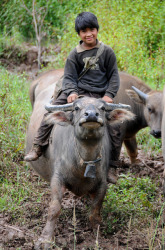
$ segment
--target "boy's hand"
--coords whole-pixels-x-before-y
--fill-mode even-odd
[[[67,101],[69,103],[71,103],[75,101],[78,97],[78,95],[76,94],[72,94],[68,96]]]
[[[109,103],[113,103],[113,99],[109,98],[111,97],[105,96],[102,98],[105,102]]]

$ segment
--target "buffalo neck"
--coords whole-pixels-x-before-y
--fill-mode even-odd
[[[99,158],[101,158],[102,154],[102,139],[97,139],[79,140],[75,138],[75,149],[76,149],[79,156],[83,161],[94,161],[98,159]]]

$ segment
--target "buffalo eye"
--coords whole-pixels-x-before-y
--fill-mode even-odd
[[[76,111],[80,109],[79,108],[77,105],[75,108]]]
[[[148,112],[151,113],[152,113],[152,108],[150,107],[148,107]]]

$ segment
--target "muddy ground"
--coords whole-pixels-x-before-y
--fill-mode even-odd
[[[75,245],[75,249],[80,249],[84,250],[91,249],[117,249],[121,250],[126,249],[164,249],[158,236],[156,240],[156,244],[154,248],[149,248],[149,232],[142,224],[141,227],[134,227],[128,230],[128,225],[126,225],[121,229],[119,228],[111,234],[106,234],[106,225],[105,220],[100,226],[97,232],[93,231],[88,220],[88,215],[90,204],[88,197],[77,197],[68,191],[67,191],[64,196],[62,204],[62,209],[61,214],[58,219],[55,231],[55,240],[52,249],[61,249],[65,250],[74,249],[74,243]],[[22,205],[24,208],[22,218],[14,219],[11,217],[10,213],[6,212],[0,214],[0,249],[16,249],[27,250],[34,249],[34,243],[41,233],[46,221],[48,206],[50,199],[50,194],[49,185],[44,181],[40,187],[40,191],[45,193],[42,198],[42,202],[38,203],[33,197],[28,197],[26,201]],[[161,183],[163,167],[163,159],[161,155],[153,159],[149,158],[143,151],[139,150],[139,159],[142,162],[138,165],[130,165],[128,157],[121,153],[121,165],[112,171],[115,176],[121,176],[119,174],[131,172],[133,176],[139,177],[150,176],[155,181],[159,181],[159,189],[160,197],[162,194],[162,188]],[[31,181],[37,182],[37,176],[32,169],[31,172]],[[75,206],[76,223],[76,227],[73,226],[73,218],[74,208]],[[162,232],[162,224],[160,224],[157,230],[157,236],[161,230]],[[76,237],[74,237],[74,228]],[[116,184],[108,184],[112,186]]]
[[[85,250],[90,249],[114,249],[118,250],[129,249],[165,249],[159,236],[162,231],[162,222],[157,227],[156,236],[154,233],[155,228],[148,230],[143,224],[139,227],[128,228],[128,223],[123,227],[116,230],[111,234],[106,232],[106,220],[101,224],[97,231],[92,229],[88,220],[88,216],[90,205],[90,200],[86,197],[77,197],[67,190],[64,196],[62,204],[62,210],[57,222],[54,236],[55,238],[52,249],[60,249],[64,250],[77,249]],[[23,212],[20,218],[14,217],[8,212],[0,213],[0,250],[15,249],[27,250],[34,249],[34,243],[41,233],[46,221],[48,209],[48,205],[50,201],[50,193],[49,184],[43,181],[39,187],[36,183],[36,189],[37,187],[42,194],[44,191],[41,202],[37,202],[35,197],[27,197],[25,201],[22,204]],[[128,158],[125,153],[122,152],[120,159],[120,165],[116,168],[112,168],[113,175],[120,178],[120,174],[131,172],[133,177],[143,177],[148,176],[156,182],[158,183],[159,193],[158,195],[163,203],[162,188],[162,183],[161,185],[164,162],[161,155],[154,157],[154,159],[139,149],[139,164],[131,165]],[[36,59],[35,48],[26,53],[17,66],[13,60],[9,61],[7,57],[0,58],[0,62],[5,65],[8,70],[21,72],[26,71],[31,76],[28,78],[33,79],[38,73]],[[30,181],[37,183],[38,178],[32,169],[30,172]],[[149,245],[154,234],[155,240],[154,248]],[[73,225],[74,211],[75,206],[76,226]],[[116,184],[107,184],[111,186]],[[18,53],[16,51],[12,53]]]

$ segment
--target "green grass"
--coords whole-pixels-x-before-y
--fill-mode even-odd
[[[140,130],[137,134],[137,139],[138,147],[142,149],[144,152],[148,154],[148,157],[152,157],[153,158],[158,155],[162,154],[162,143],[161,139],[157,139],[150,135],[150,128],[147,127],[147,128]]]
[[[19,155],[24,152],[24,145],[25,133],[30,114],[31,110],[30,104],[28,96],[29,83],[28,83],[23,75],[18,76],[10,73],[2,68],[0,74],[1,79],[0,86],[1,90],[0,95],[0,111],[1,115],[0,124],[0,134],[1,156],[2,163],[7,159],[11,158],[16,161]]]
[[[158,218],[159,216],[162,205],[161,200],[158,196],[158,192],[159,190],[157,186],[149,177],[143,178],[138,178],[132,177],[134,176],[130,174],[124,175],[120,175],[120,176],[116,185],[110,185],[107,191],[103,206],[103,215],[104,219],[107,224],[106,233],[113,233],[120,228],[126,228],[128,223],[131,217],[131,224],[139,228],[143,222],[144,223],[143,227],[149,227],[152,220]]]
[[[0,211],[12,211],[16,209],[20,206],[22,201],[26,199],[33,194],[34,190],[33,184],[29,182],[29,177],[30,173],[28,169],[23,161],[25,142],[25,135],[28,122],[31,111],[31,108],[28,95],[29,83],[23,75],[15,75],[10,73],[1,67],[0,72],[0,79],[1,77],[0,86],[1,91],[0,94],[0,147],[1,148],[0,155]]]

